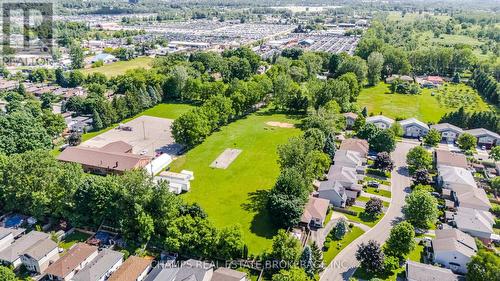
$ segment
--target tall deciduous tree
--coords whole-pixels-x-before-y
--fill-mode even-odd
[[[300,254],[301,250],[300,244],[298,240],[290,235],[284,230],[280,229],[277,234],[273,239],[273,243],[271,251],[269,257],[273,260],[279,262],[281,268],[289,269],[296,265],[299,259]]]
[[[432,166],[432,155],[424,148],[420,146],[418,146],[413,148],[409,151],[407,155],[406,160],[410,173],[413,174],[416,170],[423,169],[429,170]]]
[[[406,218],[413,226],[424,229],[428,229],[438,218],[438,209],[437,207],[438,203],[435,197],[434,197],[428,192],[424,190],[415,190],[408,196],[405,199],[406,204],[403,209]]]
[[[368,272],[374,273],[378,272],[382,272],[384,269],[384,261],[385,257],[379,243],[371,239],[368,243],[363,243],[359,245],[356,254],[356,258],[360,263],[363,268]]]
[[[398,258],[402,259],[414,249],[416,244],[414,239],[415,235],[414,227],[407,221],[403,221],[392,228],[390,234],[389,238],[386,242],[384,249],[384,253],[387,255],[394,256]]]
[[[475,148],[477,143],[477,139],[472,135],[468,133],[464,133],[460,135],[457,140],[458,145],[461,149],[465,151],[470,150]]]
[[[487,252],[489,251],[480,250],[477,255],[473,256],[471,261],[467,265],[468,272],[466,276],[467,280],[474,281],[494,281],[499,280],[500,276],[500,258],[495,253]]]
[[[367,61],[367,68],[368,66],[367,75],[368,81],[370,85],[376,85],[380,81],[381,75],[383,68],[384,62],[384,58],[382,54],[378,52],[373,52],[368,56]]]
[[[433,128],[429,130],[426,136],[424,136],[424,143],[429,146],[437,146],[437,145],[441,140],[441,136],[440,132]]]

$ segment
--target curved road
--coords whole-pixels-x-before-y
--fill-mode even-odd
[[[320,281],[335,281],[348,280],[354,273],[359,264],[355,257],[355,254],[359,245],[370,240],[374,240],[382,244],[385,242],[388,237],[393,224],[403,218],[402,209],[404,204],[404,200],[409,188],[411,181],[406,168],[406,155],[411,148],[415,146],[415,144],[404,142],[398,142],[395,150],[392,154],[392,158],[395,163],[395,168],[392,173],[391,182],[391,190],[392,196],[390,205],[385,215],[380,222],[368,231],[348,245],[345,249],[341,251],[327,267],[321,276]]]

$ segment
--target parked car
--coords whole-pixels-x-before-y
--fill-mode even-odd
[[[379,182],[375,181],[368,181],[367,184],[367,186],[371,187],[375,187],[378,188],[380,184]]]
[[[441,194],[440,194],[437,192],[433,192],[431,193],[434,197],[439,198],[441,198]]]

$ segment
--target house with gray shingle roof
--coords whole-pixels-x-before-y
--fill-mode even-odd
[[[473,237],[457,229],[440,229],[435,231],[436,236],[432,241],[433,256],[434,262],[441,264],[445,267],[450,269],[455,273],[463,274],[467,273],[467,264],[476,253],[478,250],[475,241]]]
[[[425,136],[428,132],[429,130],[429,126],[415,118],[410,118],[400,121],[399,122],[399,123],[402,127],[404,132],[404,136],[409,137],[421,137]]]
[[[488,149],[500,143],[500,136],[496,133],[483,128],[476,128],[478,129],[473,129],[465,131],[463,132],[473,135],[477,140],[477,144],[480,146],[484,146],[488,148]]]
[[[112,273],[118,269],[123,262],[123,253],[107,249],[105,249],[98,253],[98,256],[89,263],[80,271],[73,277],[72,281],[103,281],[107,279]]]
[[[470,208],[458,207],[456,212],[453,215],[453,221],[457,229],[458,229],[474,237],[476,237],[487,243],[491,242],[492,236],[494,233],[493,227],[494,221],[494,217],[490,212]]]
[[[26,250],[21,256],[21,260],[23,264],[29,271],[34,272],[41,274],[46,270],[48,266],[54,262],[59,259],[59,251],[58,244],[50,239],[45,239],[40,242],[33,245]]]
[[[450,269],[442,268],[435,266],[421,263],[408,260],[406,264],[406,280],[411,281],[461,281],[466,279],[462,277],[453,273]]]
[[[381,129],[386,129],[390,128],[395,121],[392,119],[382,115],[374,115],[376,116],[371,116],[366,118],[366,123],[372,123]]]
[[[12,265],[15,269],[22,264],[21,257],[25,252],[27,250],[34,245],[43,241],[44,240],[49,239],[49,235],[45,233],[36,231],[32,231],[27,234],[14,241],[13,243],[1,251],[0,252],[0,263],[7,265]]]
[[[185,262],[179,267],[155,267],[148,275],[144,281],[211,281],[213,274],[213,265],[192,259]]]
[[[18,237],[24,233],[25,229],[19,228],[8,228],[0,227],[0,251],[4,249],[13,243]]]
[[[440,132],[443,141],[451,142],[455,142],[459,136],[459,135],[463,133],[462,129],[454,125],[447,123],[441,123],[439,124],[431,125],[430,127],[431,129],[435,129]]]

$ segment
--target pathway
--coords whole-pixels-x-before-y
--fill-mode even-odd
[[[370,240],[375,240],[382,244],[388,237],[393,224],[401,220],[403,216],[402,211],[406,194],[409,193],[409,188],[411,181],[406,168],[406,154],[416,144],[411,142],[398,142],[395,152],[392,153],[392,158],[395,163],[395,168],[392,173],[391,186],[392,197],[390,206],[385,215],[380,222],[364,234],[355,240],[339,253],[321,275],[320,281],[333,281],[348,280],[353,274],[359,264],[355,257],[355,253],[359,245]]]

